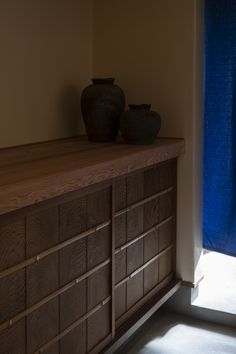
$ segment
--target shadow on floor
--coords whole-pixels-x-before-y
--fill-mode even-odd
[[[236,354],[236,333],[235,329],[222,326],[202,321],[186,316],[161,310],[154,315],[130,340],[127,344],[115,353],[118,354],[191,354]]]

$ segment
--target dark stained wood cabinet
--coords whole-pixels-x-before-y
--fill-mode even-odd
[[[117,340],[118,336],[129,327],[129,320],[157,296],[165,296],[169,289],[178,283],[175,278],[176,210],[176,157],[111,179],[22,208],[0,216],[0,354],[34,354],[38,353],[65,354],[99,353]]]

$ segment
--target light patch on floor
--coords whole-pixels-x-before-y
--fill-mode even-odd
[[[192,303],[192,305],[211,309],[232,314],[236,314],[236,258],[228,256],[213,252],[206,252],[202,258],[202,265],[204,276],[204,280],[200,283],[196,293],[194,295],[194,300]]]
[[[160,315],[156,315],[143,326],[127,345],[120,349],[117,353],[128,354],[200,354],[236,354],[236,334],[235,329],[228,328],[211,324],[180,315],[168,313],[163,313]]]

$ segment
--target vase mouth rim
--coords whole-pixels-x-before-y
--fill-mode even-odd
[[[150,110],[151,108],[151,104],[129,104],[130,111],[131,110],[136,110],[134,109],[139,110]]]
[[[115,78],[92,78],[91,80],[93,84],[114,84],[115,80]]]

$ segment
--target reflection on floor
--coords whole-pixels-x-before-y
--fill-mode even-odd
[[[189,354],[236,354],[236,333],[235,329],[224,327],[193,319],[189,317],[167,312],[158,312],[136,333],[126,345],[119,350],[116,354]]]
[[[199,285],[197,292],[194,296],[195,299],[192,303],[192,305],[211,309],[232,314],[236,314],[236,258],[228,256],[223,255],[218,253],[205,251],[202,262],[204,277],[203,281]]]

